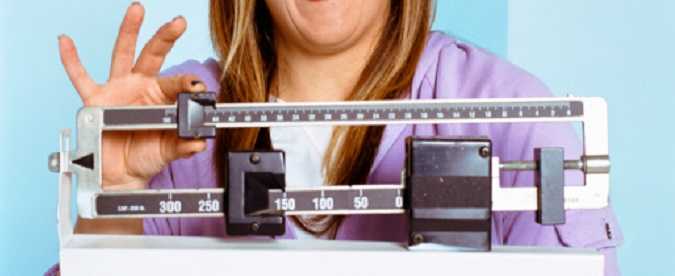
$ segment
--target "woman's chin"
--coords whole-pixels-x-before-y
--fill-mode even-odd
[[[353,46],[371,30],[373,26],[379,25],[388,13],[389,2],[385,0],[351,1],[335,0],[314,1],[305,0],[265,0],[278,30],[285,33],[287,41],[293,41],[296,46],[308,49],[315,53],[328,54],[346,49]]]
[[[316,30],[305,32],[301,32],[301,36],[304,41],[304,47],[313,49],[313,52],[328,54],[341,51],[342,50],[351,47],[357,39],[353,36],[354,32],[336,32]]]

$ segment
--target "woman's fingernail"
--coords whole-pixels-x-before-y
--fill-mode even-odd
[[[131,3],[131,6],[140,5],[141,5],[139,1],[135,1]]]
[[[69,37],[65,34],[60,34],[57,38],[58,42],[61,43],[67,38]]]
[[[174,21],[177,21],[179,19],[183,19],[185,18],[181,15],[177,16],[172,19],[172,23]]]
[[[198,80],[193,80],[192,82],[191,80],[191,85],[194,86],[196,86],[200,84],[203,84],[203,82]]]

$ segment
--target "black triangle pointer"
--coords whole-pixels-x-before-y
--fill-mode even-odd
[[[87,155],[73,161],[71,162],[73,163],[86,168],[93,170],[94,168],[94,156],[92,152],[91,154]]]

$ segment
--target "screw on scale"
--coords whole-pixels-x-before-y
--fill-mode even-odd
[[[424,242],[424,238],[422,234],[418,233],[415,233],[412,238],[412,242],[415,246],[416,245],[420,244]]]
[[[490,157],[490,149],[487,147],[481,147],[479,151],[480,156],[485,158]]]
[[[254,232],[258,232],[259,228],[260,230],[260,225],[257,223],[252,223],[251,226],[251,230]]]
[[[258,164],[261,160],[261,159],[260,155],[256,153],[252,153],[250,157],[250,162],[253,164]]]

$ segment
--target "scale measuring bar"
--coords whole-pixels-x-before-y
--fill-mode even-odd
[[[557,100],[547,99],[520,101],[512,99],[501,101],[494,99],[477,101],[468,99],[464,100],[451,99],[437,100],[404,100],[321,103],[306,102],[296,103],[215,103],[215,96],[208,92],[210,99],[206,101],[187,98],[190,94],[179,96],[178,106],[109,107],[103,110],[103,128],[109,130],[155,129],[173,129],[180,125],[180,108],[189,109],[184,116],[199,127],[222,128],[253,127],[265,127],[291,125],[321,124],[342,125],[375,125],[401,123],[438,123],[458,121],[501,120],[559,118],[579,117],[583,115],[583,102],[575,100]]]
[[[340,186],[326,186],[314,188],[277,190],[270,190],[268,197],[268,209],[251,215],[279,214],[288,215],[376,214],[399,214],[405,212],[403,200],[403,185],[362,185]],[[141,190],[121,192],[109,192],[98,194],[95,200],[95,204],[98,217],[105,218],[179,217],[222,217],[224,213],[224,189],[185,189],[183,190]]]
[[[405,186],[401,184],[362,184],[358,185],[324,186],[305,188],[269,189],[267,195],[266,204],[267,208],[248,214],[253,216],[260,215],[346,215],[369,214],[399,214],[405,212],[404,199]],[[222,217],[224,213],[224,189],[213,188],[211,189],[156,189],[106,192],[97,194],[94,199],[97,216],[104,218],[181,217]],[[528,161],[512,161],[498,164],[498,170],[510,171],[537,170],[536,163]],[[598,167],[584,167],[585,162],[581,160],[566,160],[563,167],[567,170],[580,170],[585,172],[602,169]]]

